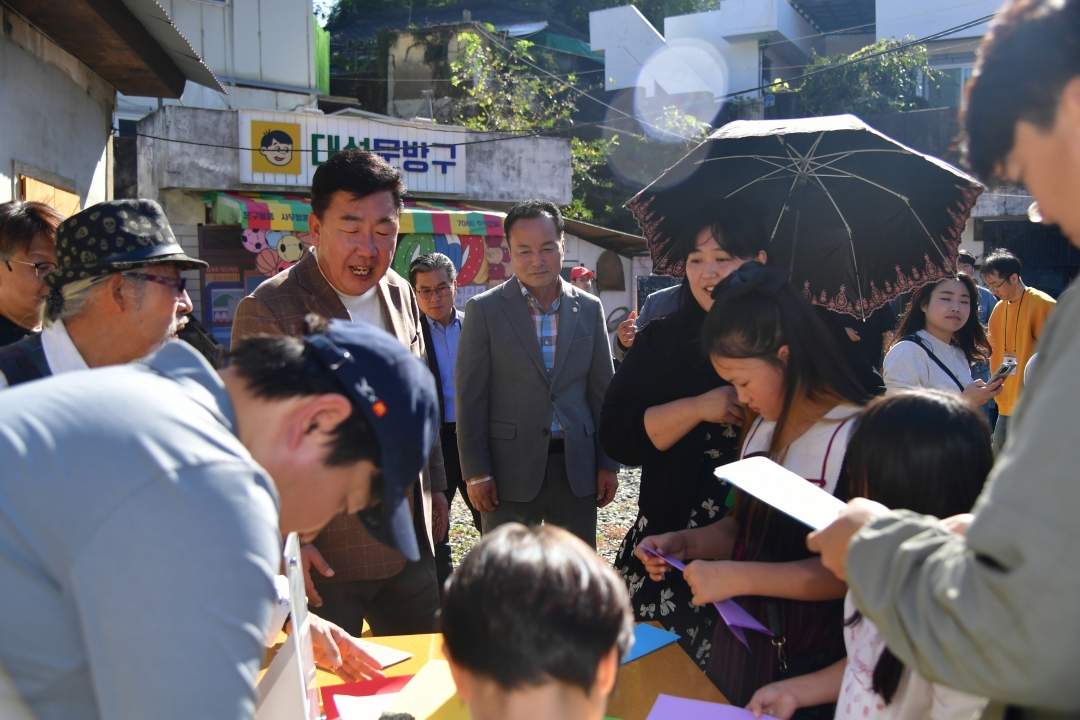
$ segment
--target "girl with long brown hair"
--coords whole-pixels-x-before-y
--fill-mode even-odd
[[[964,400],[975,406],[983,405],[1001,392],[1004,379],[999,379],[988,385],[983,380],[972,380],[971,364],[989,357],[990,344],[979,318],[977,289],[972,278],[965,274],[921,287],[915,291],[895,333],[893,342],[884,361],[883,374],[887,391],[924,388],[958,392]]]

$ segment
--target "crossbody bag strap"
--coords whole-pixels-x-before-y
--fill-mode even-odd
[[[957,386],[962,393],[965,389],[965,387],[955,374],[941,361],[927,344],[918,336],[914,334],[903,338],[903,339],[917,344],[925,351],[932,361],[936,363],[952,380]]]

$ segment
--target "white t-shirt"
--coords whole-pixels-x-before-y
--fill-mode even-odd
[[[904,389],[932,388],[952,392],[961,392],[957,385],[939,365],[933,361],[924,349],[913,341],[899,341],[890,349],[884,360],[883,377],[887,392],[893,392]],[[961,348],[943,342],[923,329],[916,333],[931,349],[937,358],[948,367],[966,388],[972,381],[970,364]]]
[[[849,438],[854,425],[852,419],[862,410],[858,406],[843,404],[835,407],[789,446],[781,464],[785,468],[818,485],[831,494],[835,493]],[[767,453],[777,423],[759,417],[750,428],[743,448],[742,457]]]
[[[885,646],[876,626],[866,617],[844,630],[847,660],[835,716],[836,720],[966,720],[981,716],[987,700],[930,681],[909,667],[904,670],[897,691],[889,704],[872,690],[874,670]],[[845,599],[845,619],[854,616],[855,609],[850,590]]]
[[[333,288],[353,321],[366,321],[385,331],[388,330],[379,297],[377,284],[361,295],[357,296],[347,295],[341,292],[327,279],[327,283]],[[317,250],[313,250],[317,260]]]
[[[356,296],[349,296],[335,290],[353,321],[364,321],[370,323],[383,330],[387,329],[378,293],[378,286],[376,285],[362,295]]]

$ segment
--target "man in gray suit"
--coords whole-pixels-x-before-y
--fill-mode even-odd
[[[470,499],[481,514],[484,533],[509,521],[537,524],[542,521],[567,528],[595,549],[596,510],[612,501],[618,486],[615,463],[602,452],[596,434],[602,401],[613,371],[601,301],[563,281],[560,276],[564,252],[564,221],[556,205],[531,199],[512,208],[503,223],[515,275],[506,282],[469,300],[466,307],[455,370],[458,442],[462,469]]]

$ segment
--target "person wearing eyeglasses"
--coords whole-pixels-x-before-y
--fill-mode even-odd
[[[988,331],[992,348],[990,366],[995,368],[1010,360],[1015,364],[1010,374],[1006,377],[1002,392],[996,399],[999,414],[995,423],[993,442],[995,452],[1001,452],[1007,439],[1010,420],[1023,389],[1023,378],[1027,363],[1035,351],[1043,330],[1056,304],[1056,300],[1047,294],[1026,285],[1021,278],[1022,264],[1016,256],[1006,250],[999,249],[985,257],[981,270],[983,279],[989,289],[998,300],[989,318]]]
[[[44,282],[44,277],[56,268],[56,254],[53,235],[64,216],[45,203],[14,201],[0,204],[0,347],[10,345],[41,330],[41,312],[49,289]]]
[[[181,271],[207,267],[206,262],[188,257],[176,240],[164,212],[156,202],[149,200],[114,200],[94,205],[61,222],[56,232],[56,269],[41,278],[50,289],[46,298],[42,332],[0,349],[0,389],[66,372],[127,363],[144,358],[177,335],[193,307]]]
[[[419,308],[425,317],[421,325],[427,349],[427,362],[436,380],[442,416],[441,437],[447,481],[446,497],[448,508],[458,491],[472,514],[475,529],[481,533],[481,518],[470,499],[462,476],[457,444],[454,372],[463,314],[455,308],[457,270],[449,257],[438,252],[417,257],[409,267],[409,280],[416,294]],[[435,561],[440,592],[453,569],[448,533],[435,545]]]

